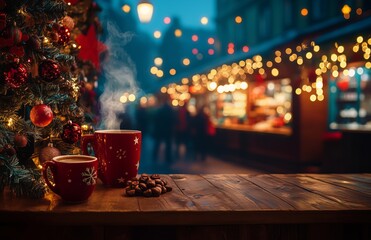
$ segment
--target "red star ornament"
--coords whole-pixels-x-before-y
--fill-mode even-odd
[[[79,50],[78,58],[85,61],[91,61],[98,71],[100,71],[100,62],[99,57],[101,53],[107,50],[107,46],[105,45],[97,39],[96,29],[95,29],[94,25],[91,25],[88,30],[87,35],[81,34],[80,35],[76,37],[76,41],[81,47],[80,52]]]

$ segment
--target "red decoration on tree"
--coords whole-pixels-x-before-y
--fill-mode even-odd
[[[6,26],[6,14],[4,13],[0,13],[0,31],[2,31]]]
[[[81,132],[81,127],[77,124],[76,123],[72,123],[72,121],[68,121],[68,123],[67,124],[63,126],[63,130],[60,136],[64,142],[72,144],[77,142],[80,139],[82,131]]]
[[[62,21],[63,25],[64,26],[68,28],[70,30],[72,30],[73,29],[75,25],[74,21],[71,17],[67,16],[65,16]]]
[[[35,105],[31,110],[30,115],[31,122],[36,126],[40,127],[44,127],[48,125],[52,122],[53,118],[53,113],[50,107],[44,104],[37,104],[39,105]]]
[[[25,135],[21,134],[19,134],[17,133],[14,138],[14,142],[15,146],[20,147],[25,147],[27,145],[28,141],[27,137]]]
[[[70,30],[64,26],[61,26],[58,31],[59,36],[58,43],[59,44],[63,45],[69,42],[70,38]]]
[[[28,76],[27,70],[23,64],[17,64],[13,63],[8,65],[3,73],[4,80],[6,84],[12,88],[18,88],[27,82]]]
[[[61,73],[59,67],[59,65],[54,61],[50,59],[46,59],[41,62],[39,66],[39,73],[40,75],[45,81],[50,82],[54,81],[60,77]]]
[[[39,161],[41,164],[47,161],[53,160],[52,159],[53,157],[60,156],[61,154],[60,150],[54,147],[52,143],[49,143],[47,147],[42,148],[39,153]]]
[[[6,27],[2,32],[0,36],[0,47],[10,47],[15,45],[21,42],[22,38],[22,33],[20,29],[18,27],[14,26],[8,26],[10,27]]]
[[[107,47],[101,42],[97,40],[96,30],[94,25],[91,25],[88,30],[87,35],[82,34],[76,37],[76,41],[81,47],[78,56],[81,60],[90,61],[91,61],[98,71],[100,70],[100,62],[99,57],[101,53],[107,50]]]
[[[65,2],[72,5],[76,5],[80,0],[65,0]]]
[[[16,150],[9,144],[6,144],[4,147],[4,149],[3,149],[8,156],[14,156],[12,155],[16,154]]]

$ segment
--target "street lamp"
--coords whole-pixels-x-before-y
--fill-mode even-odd
[[[150,21],[152,17],[153,11],[153,6],[150,2],[149,0],[140,0],[140,1],[137,6],[137,10],[140,22],[145,23],[151,22]]]

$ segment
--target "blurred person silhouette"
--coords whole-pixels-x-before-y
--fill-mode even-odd
[[[183,104],[185,105],[179,107],[177,113],[177,120],[175,130],[175,135],[176,153],[176,157],[179,158],[181,157],[182,148],[186,149],[183,156],[187,156],[189,154],[190,148],[190,138],[191,126],[190,128],[191,121],[191,117],[190,113],[187,108],[187,103]]]
[[[194,146],[195,156],[196,160],[202,160],[202,161],[206,160],[206,156],[208,151],[210,147],[210,139],[214,134],[215,136],[215,128],[211,120],[209,110],[205,105],[204,105],[197,109],[198,110],[194,118],[193,123],[193,134]]]
[[[173,159],[172,158],[172,145],[174,132],[174,128],[176,123],[175,114],[173,109],[169,102],[170,100],[167,94],[165,94],[159,97],[160,102],[161,100],[161,104],[154,114],[154,120],[153,135],[154,139],[153,154],[153,160],[158,162],[159,152],[162,144],[164,144],[164,148],[165,160],[167,163],[171,163]]]

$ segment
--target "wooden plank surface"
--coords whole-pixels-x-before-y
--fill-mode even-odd
[[[90,199],[84,203],[74,204],[65,203],[57,196],[49,193],[44,199],[23,199],[15,197],[7,190],[0,194],[0,223],[11,222],[26,222],[30,220],[41,223],[77,225],[81,224],[132,225],[194,225],[217,224],[260,224],[333,222],[371,222],[371,174],[271,174],[254,175],[238,174],[211,174],[199,175],[176,174],[162,176],[174,190],[156,198],[132,197],[125,196],[123,188],[108,188],[99,183]]]

